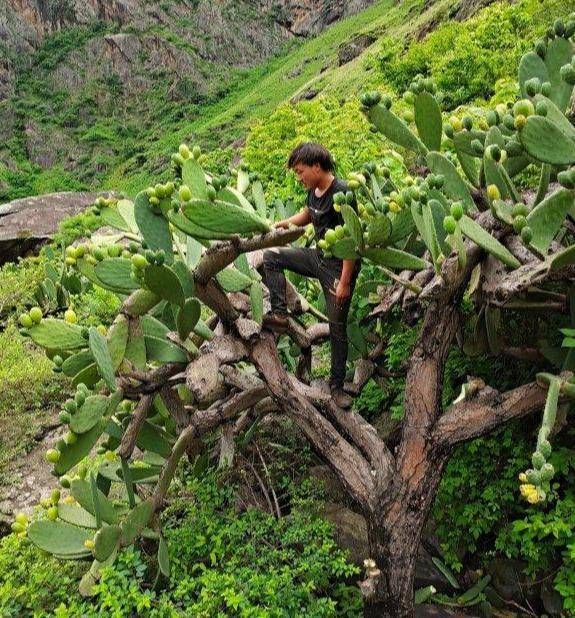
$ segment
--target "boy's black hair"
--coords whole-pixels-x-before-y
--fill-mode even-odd
[[[287,165],[289,169],[293,169],[299,162],[308,166],[312,166],[317,163],[325,172],[332,172],[335,168],[335,164],[332,155],[325,147],[318,143],[314,142],[303,142],[296,147],[290,154]]]

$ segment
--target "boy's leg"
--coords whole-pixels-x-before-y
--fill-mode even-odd
[[[286,269],[308,277],[318,277],[315,250],[307,248],[282,247],[265,250],[263,256],[265,280],[270,293],[270,299],[273,315],[287,316],[286,295],[286,279],[283,271]]]
[[[350,285],[350,297],[343,305],[338,306],[335,301],[335,290],[339,281],[340,271],[336,272],[332,270],[323,275],[321,279],[322,286],[326,300],[326,311],[329,321],[331,356],[331,366],[330,387],[335,391],[340,391],[341,397],[340,407],[348,407],[351,403],[351,399],[342,392],[344,382],[348,352],[347,319],[357,276],[357,272],[353,275]]]

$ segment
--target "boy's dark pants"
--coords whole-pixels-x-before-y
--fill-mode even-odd
[[[331,351],[331,374],[330,385],[339,387],[343,385],[348,351],[347,326],[347,319],[352,296],[360,266],[360,261],[356,262],[350,284],[351,292],[347,301],[341,306],[337,306],[335,300],[335,291],[341,275],[342,260],[327,259],[320,255],[317,249],[311,248],[293,248],[289,247],[269,249],[264,252],[264,267],[267,285],[270,292],[270,297],[272,312],[278,315],[287,315],[286,296],[286,280],[283,271],[287,269],[303,276],[317,278],[322,286],[326,301],[327,316],[329,320]]]

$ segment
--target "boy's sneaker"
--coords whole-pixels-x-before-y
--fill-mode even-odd
[[[353,400],[351,396],[346,393],[341,386],[331,385],[330,390],[331,396],[335,404],[339,407],[343,409],[348,409],[352,406]]]
[[[263,316],[262,326],[268,329],[273,331],[282,333],[286,331],[288,327],[288,320],[287,316],[282,315],[278,314],[270,313]]]

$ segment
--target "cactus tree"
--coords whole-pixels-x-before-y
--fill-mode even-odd
[[[64,404],[60,419],[70,430],[46,455],[62,487],[46,504],[46,518],[29,523],[20,517],[14,530],[58,557],[94,560],[80,586],[89,595],[103,565],[112,563],[119,549],[144,537],[157,540],[160,573],[169,574],[169,561],[158,518],[181,456],[197,457],[204,449],[203,437],[220,429],[227,435],[259,417],[280,412],[290,417],[331,467],[368,520],[370,556],[367,577],[362,584],[366,616],[413,616],[414,566],[422,530],[446,463],[457,444],[489,432],[508,421],[545,409],[532,469],[521,478],[522,492],[532,503],[544,500],[553,471],[547,463],[555,410],[575,389],[571,381],[573,354],[562,353],[558,371],[502,394],[472,378],[456,401],[442,410],[442,378],[447,356],[461,323],[460,303],[472,279],[477,321],[474,339],[465,342],[464,351],[516,357],[534,352],[515,349],[500,339],[497,327],[501,312],[544,308],[573,313],[573,293],[545,292],[547,281],[561,281],[573,291],[575,252],[564,220],[575,204],[575,132],[564,113],[573,87],[571,26],[559,28],[522,59],[519,76],[523,98],[513,105],[489,111],[480,123],[452,116],[443,127],[440,100],[431,79],[417,78],[404,98],[414,104],[414,113],[402,118],[393,113],[391,99],[372,92],[361,96],[361,104],[375,131],[412,153],[418,174],[393,183],[386,168],[371,161],[349,178],[350,193],[334,196],[335,208],[341,210],[345,224],[327,233],[320,247],[327,255],[371,261],[391,282],[364,325],[350,327],[350,338],[360,354],[348,390],[357,395],[370,378],[380,376],[382,346],[376,326],[397,306],[410,324],[421,318],[419,337],[407,369],[403,427],[395,452],[359,414],[338,409],[321,388],[307,380],[312,348],[327,337],[328,327],[322,315],[290,285],[287,298],[292,312],[286,336],[297,346],[299,362],[294,376],[285,371],[273,334],[261,329],[262,315],[270,305],[262,271],[262,250],[301,241],[304,229],[272,230],[273,209],[267,205],[261,183],[242,166],[233,176],[214,176],[202,168],[200,150],[182,145],[172,158],[176,172],[174,181],[145,189],[132,201],[100,199],[94,207],[104,223],[118,228],[121,239],[112,245],[68,249],[64,267],[68,275],[112,291],[122,299],[122,307],[108,331],[81,328],[70,311],[63,318],[43,318],[41,309],[21,316],[22,327],[77,387],[76,395]],[[528,165],[539,169],[539,188],[533,201],[524,200],[513,179]],[[106,457],[89,475],[83,461],[95,447]],[[309,310],[318,321],[305,329],[297,317]],[[549,193],[549,180],[556,177],[560,185]]]

